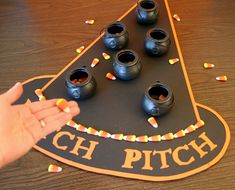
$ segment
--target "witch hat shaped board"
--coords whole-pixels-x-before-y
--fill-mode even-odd
[[[129,178],[154,181],[162,181],[180,179],[202,171],[213,165],[221,159],[227,149],[230,139],[230,134],[228,126],[221,116],[211,109],[195,102],[174,27],[167,1],[160,0],[156,2],[151,0],[143,0],[134,5],[117,21],[107,26],[99,37],[61,71],[55,77],[40,77],[27,81],[24,86],[26,92],[19,102],[23,104],[28,98],[32,101],[39,100],[34,91],[39,88],[47,99],[63,97],[68,100],[76,100],[79,104],[82,113],[60,130],[49,135],[38,143],[35,148],[45,154],[60,161],[82,169],[94,172]]]

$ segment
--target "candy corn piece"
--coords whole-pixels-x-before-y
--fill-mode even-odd
[[[136,138],[136,136],[134,135],[127,135],[122,138],[126,141],[132,142],[135,142]]]
[[[201,127],[205,125],[204,121],[202,120],[199,121],[194,125],[196,129]]]
[[[71,120],[66,123],[66,124],[71,127],[76,128],[77,124],[72,120]]]
[[[174,59],[169,59],[169,64],[171,64],[172,65],[177,63],[178,61],[179,63],[179,58],[172,58]]]
[[[91,25],[93,25],[95,22],[95,20],[86,20],[85,23]]]
[[[85,48],[85,46],[82,46],[78,48],[77,47],[76,51],[79,55]]]
[[[158,124],[155,118],[154,117],[150,117],[148,120],[148,121],[151,125],[152,127],[157,128],[158,128]]]
[[[208,63],[204,63],[203,66],[206,70],[207,69],[214,68],[216,66],[214,64]]]
[[[157,142],[161,141],[161,136],[159,135],[153,135],[155,136],[148,137],[148,141],[153,142]]]
[[[183,130],[181,130],[176,133],[174,135],[175,138],[179,138],[185,136],[185,131]]]
[[[98,58],[94,58],[91,64],[91,66],[92,68],[96,66],[99,62],[99,59]]]
[[[184,131],[186,133],[190,133],[196,130],[195,126],[193,125],[191,125],[187,127]]]
[[[164,100],[166,97],[164,95],[160,95],[158,99],[160,100]]]
[[[177,15],[179,14],[174,14],[173,17],[175,20],[179,22],[181,20],[179,16]]]
[[[139,142],[148,142],[148,136],[146,134],[145,136],[141,136],[136,138],[136,141]]]
[[[116,78],[113,74],[109,73],[107,73],[106,76],[107,79],[112,80],[116,80]]]
[[[88,129],[84,126],[80,124],[77,124],[75,128],[77,128],[75,129],[81,132],[87,132]]]
[[[56,165],[50,164],[48,167],[48,172],[51,173],[58,173],[62,171],[62,168]]]
[[[71,112],[70,111],[70,107],[69,109],[68,102],[64,99],[58,99],[56,103],[57,107],[63,111],[67,113]]]
[[[109,55],[106,53],[102,53],[102,55],[106,61],[107,60],[110,59],[110,55]]]
[[[98,135],[98,131],[95,129],[91,127],[90,126],[87,130],[87,133],[91,135]]]
[[[112,134],[111,137],[112,139],[117,140],[123,140],[124,135],[122,134]]]
[[[46,98],[47,97],[43,96],[41,89],[37,89],[34,91],[37,96],[38,96],[39,100],[39,101],[44,100],[46,100]]]
[[[100,137],[108,138],[112,135],[111,134],[105,131],[101,130],[100,130],[98,134]]]
[[[173,133],[169,133],[164,135],[160,138],[163,140],[172,140],[174,138],[174,134]]]
[[[216,77],[217,82],[218,81],[220,81],[224,82],[228,80],[227,76],[220,76]]]

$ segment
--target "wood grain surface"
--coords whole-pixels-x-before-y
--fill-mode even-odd
[[[169,0],[171,11],[180,15],[182,22],[175,22],[175,25],[185,61],[189,77],[196,101],[212,108],[222,115],[229,125],[231,132],[231,143],[223,159],[217,164],[208,170],[182,180],[170,182],[148,182],[97,174],[85,171],[59,163],[34,150],[32,150],[22,158],[0,170],[0,190],[25,189],[64,189],[95,189],[116,190],[133,189],[137,190],[150,189],[167,189],[214,189],[235,189],[235,143],[234,139],[235,131],[235,104],[234,100],[235,92],[235,58],[234,54],[235,44],[235,0],[222,1],[216,0],[209,0],[205,1],[199,0]],[[100,32],[104,26],[115,20],[127,10],[135,1],[131,0],[102,0],[98,1],[92,0],[88,1],[80,0],[42,0],[38,1],[32,0],[0,0],[0,93],[4,92],[17,81],[23,81],[34,76],[48,74],[55,74],[76,56],[75,49],[83,45],[88,45]],[[48,174],[47,167],[51,163],[62,165],[64,172],[57,174]],[[205,62],[213,63],[217,66],[212,70],[205,70],[201,65]],[[228,81],[224,83],[215,81],[215,77],[220,75],[228,75]],[[83,24],[86,19],[95,19],[95,25]]]

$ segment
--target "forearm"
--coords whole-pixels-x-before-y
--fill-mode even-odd
[[[4,164],[3,160],[3,156],[1,151],[1,147],[0,149],[0,170],[2,168]]]

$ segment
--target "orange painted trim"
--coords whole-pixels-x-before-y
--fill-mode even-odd
[[[224,155],[229,145],[229,144],[231,137],[229,128],[226,122],[222,117],[222,116],[212,109],[204,105],[197,103],[196,104],[197,106],[207,110],[214,114],[222,123],[224,126],[226,134],[226,140],[222,149],[220,152],[213,160],[206,164],[202,166],[191,171],[176,175],[170,176],[161,176],[163,177],[158,176],[158,177],[142,175],[138,174],[134,174],[123,172],[114,171],[110,170],[97,168],[88,166],[75,162],[66,159],[41,148],[35,144],[34,148],[39,151],[51,157],[52,158],[62,162],[69,165],[85,170],[97,173],[111,175],[120,177],[137,179],[151,181],[167,181],[181,179],[195,174],[205,170],[217,163]],[[56,75],[43,75],[45,76],[40,76],[32,78],[22,83],[23,84],[25,84],[37,79],[48,78],[54,77]]]
[[[180,59],[180,61],[185,79],[186,80],[186,84],[189,91],[189,93],[193,107],[195,115],[197,121],[201,121],[200,117],[193,94],[190,84],[189,80],[185,66],[183,57],[181,51],[177,36],[171,15],[170,9],[168,4],[167,0],[165,0],[165,3],[168,14],[169,19],[176,45]],[[65,67],[52,79],[43,87],[41,88],[42,92],[44,91],[66,70],[75,62],[87,51],[104,35],[104,32],[99,36],[83,51],[69,63],[68,63],[66,67]],[[137,3],[136,3],[125,13],[118,19],[118,21],[122,20],[125,16],[131,12],[137,5]]]
[[[230,140],[230,133],[229,128],[226,122],[225,121],[217,112],[210,108],[201,104],[197,104],[197,106],[207,110],[214,114],[222,123],[224,126],[226,134],[226,140],[224,145],[222,149],[218,155],[211,161],[202,166],[192,170],[191,171],[176,175],[168,176],[159,176],[157,177],[138,174],[134,174],[130,173],[115,171],[104,169],[97,168],[89,166],[84,165],[73,161],[71,161],[59,156],[52,153],[39,147],[39,146],[35,145],[34,148],[39,151],[59,161],[78,168],[89,171],[97,173],[111,175],[120,177],[137,179],[141,180],[154,181],[165,181],[181,179],[195,174],[205,170],[217,163],[223,156],[225,153],[228,147]]]
[[[45,89],[57,79],[63,72],[67,69],[75,62],[87,51],[101,38],[103,37],[104,33],[103,31],[91,44],[88,45],[90,46],[86,46],[88,47],[84,50],[69,63],[67,63],[69,64],[65,66],[67,67],[65,67],[51,80],[41,89],[43,93],[44,90],[45,92]],[[121,20],[134,9],[137,5],[138,4],[134,4],[129,10],[120,17],[117,21],[120,21]]]
[[[181,65],[182,65],[182,68],[186,82],[189,92],[189,93],[193,106],[197,121],[198,121],[202,120],[200,119],[200,115],[197,108],[195,100],[193,94],[192,90],[188,76],[185,65],[181,50],[178,39],[176,31],[174,25],[171,12],[169,6],[168,2],[169,1],[165,0],[165,4],[168,14],[168,15],[170,22],[171,26],[175,41],[179,56]]]
[[[39,75],[41,76],[37,76],[29,79],[21,83],[23,84],[23,85],[38,79],[48,78],[52,78],[56,76],[57,75]]]

